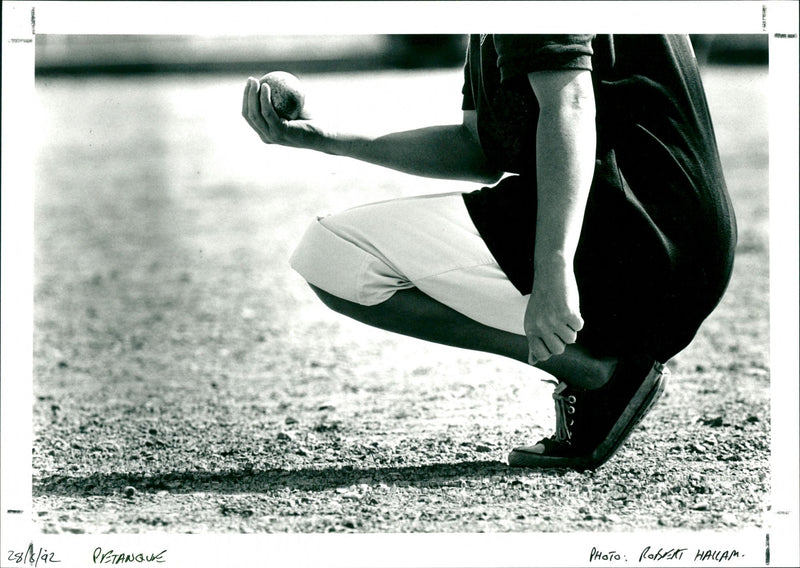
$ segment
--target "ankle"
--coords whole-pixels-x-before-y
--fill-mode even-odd
[[[564,382],[573,387],[586,390],[592,390],[600,388],[608,382],[615,372],[618,362],[616,357],[594,355],[587,349],[576,344],[568,345],[563,354],[551,358],[537,366]]]
[[[588,390],[592,390],[600,388],[607,384],[613,375],[617,367],[619,360],[614,357],[604,357],[582,361],[583,369],[576,369],[575,376],[569,379],[563,379],[568,385]]]

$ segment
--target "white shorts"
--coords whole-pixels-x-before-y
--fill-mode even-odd
[[[471,220],[460,193],[449,193],[392,200],[361,206],[315,220],[306,231],[290,260],[291,266],[311,284],[337,297],[363,305],[376,305],[390,298],[396,291],[415,287],[436,300],[483,324],[524,336],[523,320],[528,299],[515,288],[498,265]]]

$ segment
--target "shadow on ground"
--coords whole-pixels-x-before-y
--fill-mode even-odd
[[[399,467],[388,467],[356,468],[351,466],[324,468],[291,469],[277,468],[261,471],[253,469],[213,472],[194,471],[157,474],[145,473],[97,473],[85,476],[53,475],[42,479],[34,488],[34,496],[51,495],[71,496],[84,495],[111,495],[122,492],[128,486],[140,491],[159,491],[166,490],[172,493],[214,492],[221,494],[254,493],[273,491],[277,489],[297,489],[307,491],[321,491],[357,484],[436,488],[458,484],[463,480],[483,479],[501,473],[508,474],[510,467],[499,461],[472,461],[468,462]],[[563,475],[563,470],[542,470],[541,475],[552,476]]]

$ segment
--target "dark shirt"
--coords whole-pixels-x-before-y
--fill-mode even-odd
[[[472,35],[470,39],[465,75],[462,110],[478,110],[478,130],[483,149],[492,164],[502,171],[520,173],[531,171],[535,168],[535,138],[539,107],[528,80],[528,73],[536,71],[571,69],[583,69],[591,71],[592,35]]]
[[[464,199],[473,221],[506,275],[523,295],[532,291],[536,208],[536,132],[539,108],[527,77],[528,72],[567,69],[591,70],[596,102],[597,148],[596,165],[574,266],[587,335],[617,337],[627,329],[641,330],[655,318],[665,333],[633,332],[663,361],[689,342],[699,325],[719,301],[730,277],[736,238],[735,222],[722,172],[712,123],[693,50],[687,36],[639,35],[481,36],[471,35],[465,69],[463,109],[477,111],[478,134],[485,154],[494,167],[517,175],[504,178],[497,186],[465,194]]]

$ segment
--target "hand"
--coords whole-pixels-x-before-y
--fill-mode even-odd
[[[242,115],[250,126],[254,129],[264,143],[282,145],[301,148],[314,148],[317,141],[321,139],[319,130],[309,120],[297,120],[289,121],[280,117],[272,106],[270,88],[266,83],[259,84],[257,79],[249,77],[243,94]]]
[[[567,345],[575,342],[578,332],[583,326],[583,320],[580,314],[578,289],[572,270],[568,268],[557,268],[552,270],[541,270],[535,274],[532,292],[529,299],[524,319],[524,327],[529,345],[529,363],[533,365],[555,355],[561,354]]]

